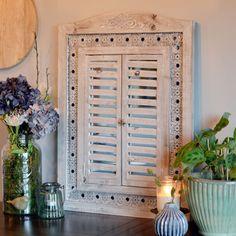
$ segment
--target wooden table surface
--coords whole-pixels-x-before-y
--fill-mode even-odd
[[[64,219],[50,220],[43,220],[35,216],[28,216],[22,217],[14,216],[3,214],[1,209],[0,214],[0,236],[70,236],[138,236],[155,236],[154,227],[154,220],[150,219],[146,219],[127,217],[106,215],[86,213],[74,212],[66,211]],[[192,236],[199,235],[196,230],[194,226],[190,223],[190,231],[187,236]]]

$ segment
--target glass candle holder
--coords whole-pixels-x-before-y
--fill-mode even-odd
[[[164,208],[165,204],[172,201],[171,192],[171,190],[174,186],[176,189],[174,201],[178,208],[180,208],[180,196],[178,192],[178,187],[177,189],[176,183],[171,176],[163,176],[165,177],[161,177],[160,182],[161,180],[161,185],[159,188],[158,186],[156,191],[157,203],[157,209],[159,212]]]

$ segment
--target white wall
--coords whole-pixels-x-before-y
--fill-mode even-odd
[[[235,57],[236,53],[236,47],[235,43],[236,37],[236,13],[235,15],[236,4],[236,0],[96,0],[35,0],[39,20],[38,29],[38,39],[40,59],[41,83],[45,83],[45,68],[49,67],[51,74],[51,85],[53,88],[54,97],[57,98],[57,26],[61,24],[74,22],[88,17],[112,11],[140,11],[158,13],[162,15],[175,18],[192,20],[197,22],[196,33],[195,53],[194,90],[195,94],[194,101],[195,106],[193,112],[195,120],[195,129],[207,126],[212,125],[216,120],[224,111],[228,111],[232,113],[231,124],[225,133],[230,134],[232,127],[236,126],[236,101],[235,97],[236,79],[236,61]],[[43,152],[43,181],[49,181],[56,180],[56,139],[55,135],[51,135],[39,141]],[[15,76],[19,74],[23,74],[27,76],[30,83],[34,84],[36,75],[35,64],[35,55],[33,49],[26,58],[18,65],[10,69],[0,70],[0,80],[4,80],[7,77]],[[0,136],[0,149],[6,139],[6,133]],[[0,124],[0,133],[5,130]]]

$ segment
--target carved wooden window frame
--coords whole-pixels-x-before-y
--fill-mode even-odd
[[[191,86],[192,82],[192,22],[167,18],[154,14],[124,13],[120,14],[113,14],[90,18],[73,24],[65,25],[59,27],[59,59],[58,63],[59,89],[59,106],[61,119],[58,134],[58,181],[65,186],[66,192],[65,209],[92,212],[143,217],[153,217],[149,210],[156,207],[155,189],[147,189],[143,195],[138,191],[122,193],[119,190],[105,191],[98,188],[96,191],[87,189],[80,189],[81,176],[79,170],[77,156],[77,152],[79,148],[77,145],[77,129],[78,115],[77,98],[80,91],[77,80],[78,70],[83,69],[78,66],[78,54],[86,48],[118,47],[123,48],[132,46],[150,49],[160,48],[169,50],[170,66],[170,86],[168,114],[168,129],[169,174],[173,174],[173,170],[171,167],[176,151],[180,146],[191,138],[192,130],[192,101],[191,97],[192,91]]]

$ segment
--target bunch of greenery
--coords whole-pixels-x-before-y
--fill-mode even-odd
[[[174,179],[182,181],[185,176],[190,174],[197,167],[200,171],[200,177],[218,180],[226,180],[228,181],[236,179],[236,129],[235,129],[232,137],[225,137],[221,143],[216,137],[219,132],[229,124],[229,119],[230,113],[225,112],[213,129],[209,128],[201,130],[199,133],[194,135],[194,139],[188,143],[181,147],[177,154],[174,164],[174,168],[179,168],[183,165],[184,169],[182,175],[175,175]]]
[[[183,193],[184,182],[187,178],[191,178],[195,176],[214,180],[222,180],[231,181],[236,180],[236,127],[232,137],[225,137],[221,143],[217,138],[217,134],[229,124],[229,119],[230,113],[225,112],[218,122],[214,128],[206,128],[195,134],[193,140],[192,140],[180,148],[176,154],[176,158],[174,162],[173,167],[180,170],[183,169],[183,171],[178,171],[178,173],[173,176],[173,181],[175,182],[175,186],[171,190],[172,202],[174,201],[177,185],[179,190],[179,194]],[[156,177],[155,182],[156,186],[160,187],[161,185],[160,177]],[[148,174],[155,175],[151,170],[148,170]],[[199,170],[198,171],[194,173],[195,170]]]

